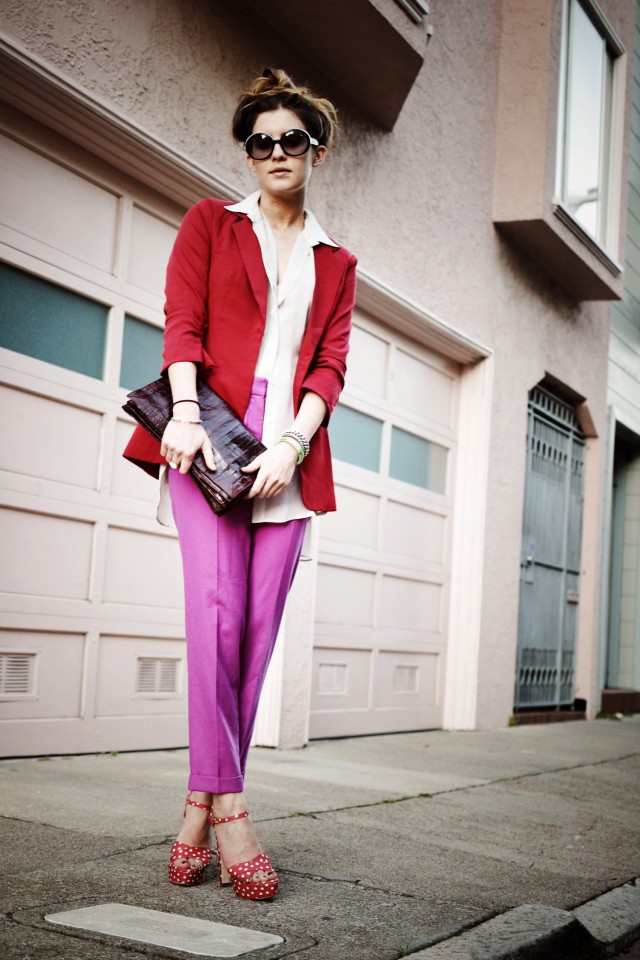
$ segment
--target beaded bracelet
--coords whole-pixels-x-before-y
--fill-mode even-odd
[[[171,419],[172,422],[187,424],[199,425],[203,423],[201,419],[196,420],[192,419],[184,419],[173,417]]]
[[[279,442],[286,442],[290,444],[295,450],[297,454],[297,458],[296,465],[300,464],[304,458],[304,451],[301,445],[293,437],[286,435],[282,435]]]
[[[310,441],[302,432],[292,428],[283,432],[282,437],[290,437],[299,443],[303,451],[304,457],[308,456],[310,449]]]

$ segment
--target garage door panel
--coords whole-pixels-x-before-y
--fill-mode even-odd
[[[452,375],[436,369],[421,359],[398,348],[395,358],[395,369],[392,384],[392,401],[411,412],[447,428],[452,428],[454,413],[454,389],[455,381]]]
[[[112,192],[5,136],[0,136],[0,159],[3,174],[0,178],[0,205],[3,223],[44,244],[107,273],[113,273],[114,265],[119,196]]]
[[[345,546],[375,549],[377,545],[378,531],[378,519],[380,507],[380,497],[337,484],[336,488],[337,512],[326,515],[321,521],[321,534],[324,539]]]
[[[131,422],[118,419],[116,424],[115,435],[115,455],[112,460],[110,486],[111,493],[116,496],[128,497],[154,505],[158,499],[158,483],[141,469],[134,466],[121,455],[133,432],[134,426]]]
[[[432,583],[386,575],[382,579],[381,602],[381,627],[438,633],[442,630],[442,615],[443,585],[439,583]]]
[[[383,530],[383,548],[385,553],[394,554],[399,557],[431,564],[445,564],[447,557],[447,517],[427,510],[416,508],[400,502],[389,500],[386,506]]]
[[[313,658],[311,707],[315,710],[338,710],[367,708],[369,704],[372,650],[368,649],[344,649],[329,647],[315,647]]]
[[[318,567],[316,614],[317,620],[322,623],[338,623],[367,626],[373,624],[376,575],[370,572],[320,563]]]
[[[131,283],[153,293],[163,290],[167,264],[177,232],[176,227],[134,204],[132,218],[130,254],[127,266],[127,278]]]
[[[80,717],[83,677],[86,636],[82,634],[51,632],[1,630],[0,635],[0,720]],[[58,674],[64,678],[64,683],[51,684],[48,679]]]
[[[97,717],[119,717],[165,716],[169,713],[186,716],[187,709],[186,656],[185,641],[171,639],[140,637],[128,637],[104,635],[99,639],[98,664],[98,675],[95,712]]]
[[[11,387],[0,386],[0,404],[3,410],[4,430],[7,442],[0,445],[0,468],[11,472],[96,490],[98,483],[98,468],[103,418],[101,414]],[[73,457],[69,453],[69,439],[73,437]]]
[[[404,710],[408,708],[419,709],[426,706],[435,706],[438,700],[439,680],[439,654],[435,653],[420,654],[380,650],[378,664],[380,681],[377,692],[377,704],[382,709],[393,709]]]
[[[347,371],[347,383],[354,388],[379,397],[384,396],[386,387],[388,352],[390,348],[387,341],[354,324],[351,334]]]
[[[183,587],[178,543],[173,538],[110,526],[107,536],[103,599],[107,603],[169,608],[181,608],[183,604]]]
[[[88,599],[94,525],[90,523],[37,513],[1,508],[0,513],[0,538],[5,545],[0,562],[0,580],[3,593],[69,599]],[[12,549],[5,549],[8,543]]]

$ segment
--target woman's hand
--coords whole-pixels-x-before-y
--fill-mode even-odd
[[[180,473],[185,474],[189,472],[195,455],[201,449],[206,465],[211,471],[215,471],[215,465],[212,447],[204,428],[200,425],[196,424],[183,423],[171,420],[168,424],[163,435],[161,445],[161,454],[172,468],[179,469]]]
[[[173,417],[169,422],[164,432],[161,443],[161,454],[172,468],[179,469],[182,474],[188,473],[197,452],[201,449],[208,470],[215,471],[215,462],[211,444],[203,427],[198,423],[188,421],[200,421],[200,407],[197,399],[196,376],[196,364],[190,361],[180,361],[168,366],[168,375],[171,386],[173,401]]]
[[[296,450],[287,442],[279,442],[273,447],[262,453],[249,464],[241,470],[246,473],[257,473],[256,478],[252,487],[246,498],[268,499],[276,496],[288,485],[292,478],[297,460]]]

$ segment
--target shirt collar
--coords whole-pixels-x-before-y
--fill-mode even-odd
[[[320,243],[338,248],[338,244],[333,241],[326,233],[314,215],[310,210],[305,209],[305,224],[303,232],[310,245],[314,246]]]
[[[331,240],[321,226],[313,213],[305,207],[305,223],[303,231],[305,238],[312,247],[321,243],[338,248],[338,244]],[[231,212],[245,214],[254,223],[263,219],[263,214],[259,206],[260,189],[239,202],[224,207]]]

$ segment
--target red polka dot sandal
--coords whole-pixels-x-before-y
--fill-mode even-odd
[[[279,882],[277,874],[273,870],[270,859],[266,854],[261,853],[252,860],[227,867],[223,862],[220,852],[220,845],[216,834],[220,872],[220,885],[232,884],[234,892],[239,898],[254,900],[272,899],[277,893]],[[215,832],[216,825],[240,820],[249,816],[248,810],[232,816],[221,818],[217,818],[211,813],[210,820]],[[262,872],[269,875],[266,879],[258,880],[253,879],[257,872]]]
[[[172,845],[168,867],[168,874],[170,882],[180,885],[196,885],[202,882],[206,868],[211,862],[213,855],[213,850],[203,847],[194,847],[176,840]],[[186,800],[184,814],[186,814],[186,806],[190,805],[207,811],[211,815],[211,806],[191,800],[189,794]],[[189,859],[199,861],[198,865],[189,864]]]

